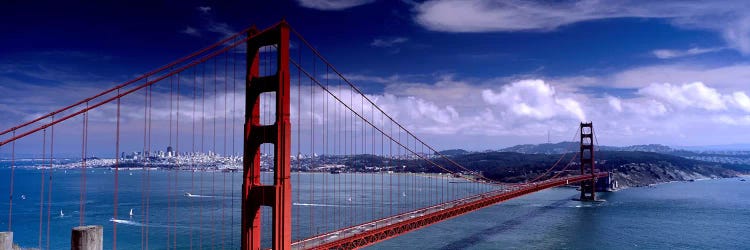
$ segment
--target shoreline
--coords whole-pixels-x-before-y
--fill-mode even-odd
[[[374,172],[347,172],[333,173],[326,171],[292,171],[291,174],[326,174],[330,175],[345,174],[393,175],[415,176],[432,179],[443,179],[451,183],[474,183],[470,180],[471,176],[459,177],[449,173],[402,172],[392,172],[388,171]],[[120,167],[118,171],[124,171],[128,172],[135,171],[162,171],[207,172],[219,172],[240,173],[242,169],[241,166],[236,166],[226,167],[229,165],[224,165],[220,167],[215,166],[207,167],[183,168],[169,168],[161,166],[151,167]],[[660,185],[681,182],[689,182],[724,179],[750,179],[750,174],[737,174],[736,176],[726,177],[710,177],[685,180],[677,180],[659,181],[647,184],[630,186],[622,185],[616,189],[612,189],[611,192],[615,192],[632,188],[652,188]],[[59,170],[66,171],[81,171],[81,166],[71,167],[51,166],[35,165],[23,165],[14,167],[27,170],[50,170],[55,171]],[[106,173],[105,171],[114,172],[116,168],[109,166],[87,166],[86,169],[92,171],[102,170]],[[261,173],[273,173],[273,171],[262,170]],[[2,168],[9,168],[12,166],[3,166]],[[505,183],[511,185],[515,183]],[[480,183],[487,184],[482,182],[476,182]]]
[[[291,171],[290,174],[325,174],[329,175],[348,174],[396,175],[414,175],[425,178],[440,178],[462,180],[467,181],[467,178],[455,177],[451,175],[453,174],[441,173],[409,172],[349,172],[333,173],[325,171]],[[196,172],[226,172],[239,173],[242,168],[222,168],[218,169],[213,167],[209,168],[175,168],[153,167],[120,167],[118,171],[143,171],[147,170],[152,171],[173,171]],[[31,166],[25,165],[23,166],[15,166],[15,168],[30,170],[71,170],[78,171],[82,170],[81,167],[60,167],[38,166]],[[115,167],[87,166],[85,170],[107,170],[114,171]],[[272,171],[262,170],[259,172],[269,174],[274,172]]]
[[[654,183],[641,186],[625,186],[625,187],[612,190],[611,192],[615,192],[624,190],[632,188],[654,188],[661,185],[676,183],[685,183],[703,181],[717,180],[728,179],[739,179],[750,178],[750,175],[736,175],[738,176],[731,177],[727,177],[705,178],[701,178],[689,180],[676,180],[661,182]]]

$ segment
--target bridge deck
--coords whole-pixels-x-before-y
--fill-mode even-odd
[[[510,186],[501,189],[448,202],[392,216],[324,234],[293,243],[293,249],[350,249],[362,247],[422,228],[432,224],[474,211],[501,202],[545,189],[582,181],[592,177],[589,175],[577,175],[534,183]],[[608,176],[607,172],[600,172],[595,174],[597,178]]]

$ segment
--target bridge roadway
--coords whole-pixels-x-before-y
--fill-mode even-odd
[[[500,189],[412,211],[327,233],[293,243],[292,249],[352,249],[366,246],[452,218],[501,202],[545,189],[583,181],[591,178],[591,175],[576,175],[527,184],[513,185],[508,185]],[[607,177],[606,172],[599,172],[594,175],[598,178]]]

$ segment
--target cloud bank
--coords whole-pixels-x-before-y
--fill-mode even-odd
[[[656,57],[660,59],[668,59],[692,56],[709,53],[715,52],[725,49],[723,48],[689,48],[691,49],[683,50],[661,49],[652,51],[652,54]]]
[[[448,32],[474,32],[551,31],[563,26],[582,22],[618,18],[650,18],[667,20],[678,28],[708,30],[720,34],[728,46],[745,54],[750,54],[750,2],[730,0],[706,1],[680,1],[676,0],[654,1],[636,1],[632,0],[616,1],[583,0],[575,1],[469,0],[430,0],[415,5],[414,21],[429,30]]]
[[[374,2],[374,0],[298,0],[299,4],[304,7],[309,8],[326,11],[331,11],[342,10],[362,5],[368,4]]]

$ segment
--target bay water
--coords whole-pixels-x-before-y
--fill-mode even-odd
[[[750,249],[750,183],[736,178],[670,183],[649,187],[633,188],[598,195],[606,201],[593,203],[573,201],[578,192],[572,188],[554,188],[515,199],[462,216],[374,245],[370,249],[660,249],[668,248],[689,249]],[[105,249],[112,249],[112,228],[117,224],[117,247],[121,249],[138,249],[147,245],[151,249],[212,247],[238,249],[239,240],[241,175],[237,173],[209,172],[120,170],[118,180],[118,217],[113,216],[114,171],[107,169],[88,169],[86,173],[85,211],[84,224],[104,225]],[[482,190],[450,179],[415,175],[395,178],[378,174],[360,174],[296,173],[292,175],[293,190],[293,234],[296,239],[356,223],[374,219],[383,214],[406,211],[443,198],[462,197]],[[14,173],[12,229],[16,243],[23,247],[38,247],[40,243],[40,212],[41,208],[41,247],[53,249],[69,249],[70,229],[80,224],[81,170],[16,168]],[[7,231],[11,172],[8,161],[0,162],[0,231]],[[42,181],[46,190],[52,190],[50,203],[48,193],[44,194],[44,202],[40,204]],[[270,225],[270,211],[264,208],[263,225]],[[454,193],[436,195],[449,184]],[[18,161],[16,165],[34,166],[34,161]],[[264,181],[269,182],[272,173],[264,173]],[[270,238],[264,237],[263,244],[268,246]],[[347,190],[360,190],[353,194]]]

